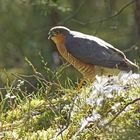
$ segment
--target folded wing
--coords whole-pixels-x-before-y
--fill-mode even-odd
[[[112,68],[116,68],[115,67],[123,70],[127,70],[129,69],[127,64],[126,62],[127,60],[125,56],[122,52],[115,48],[111,45],[101,39],[98,38],[93,36],[83,34],[78,32],[72,31],[71,30],[71,34],[66,38],[65,44],[67,51],[73,55],[75,57],[86,63],[100,66]]]

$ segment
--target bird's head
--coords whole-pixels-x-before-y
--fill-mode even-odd
[[[52,28],[51,28],[48,34],[48,39],[52,39],[56,44],[61,43],[63,41],[64,41],[65,36],[69,34],[70,32],[71,31],[67,28],[63,26],[56,26]]]

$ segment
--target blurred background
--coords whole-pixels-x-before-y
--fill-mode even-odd
[[[29,66],[25,60],[25,58],[28,58],[41,74],[46,72],[43,68],[42,59],[43,56],[45,62],[47,62],[47,66],[53,70],[55,69],[64,62],[65,62],[58,53],[55,46],[51,41],[47,39],[47,36],[49,29],[56,25],[62,25],[74,30],[89,34],[98,36],[114,46],[125,52],[128,58],[134,62],[140,63],[140,39],[139,35],[140,13],[140,2],[137,0],[133,1],[127,0],[0,0],[0,86],[3,86],[7,79],[10,73],[17,73],[26,74],[31,73]],[[74,68],[70,67],[65,72],[70,76],[74,74],[73,79],[78,79],[76,78],[80,76]]]

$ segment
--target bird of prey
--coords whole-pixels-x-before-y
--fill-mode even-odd
[[[48,34],[48,39],[51,39],[55,43],[58,50],[61,55],[72,65],[81,73],[82,73],[85,79],[89,79],[90,80],[94,79],[96,75],[113,75],[119,73],[120,70],[125,71],[130,71],[130,70],[134,71],[138,69],[138,66],[126,58],[126,57],[123,52],[118,49],[114,47],[110,44],[99,38],[94,36],[75,31],[73,31],[63,26],[56,26],[52,28],[51,28]]]

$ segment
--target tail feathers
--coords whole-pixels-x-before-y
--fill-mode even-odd
[[[125,59],[119,66],[120,69],[126,71],[128,71],[133,70],[131,71],[136,72],[140,69],[139,66],[138,66],[129,60],[127,59]]]

